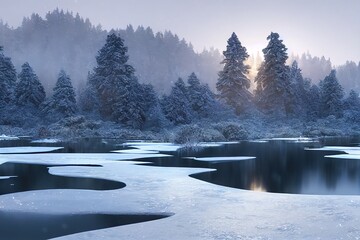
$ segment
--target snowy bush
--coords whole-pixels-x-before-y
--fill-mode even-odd
[[[248,132],[240,125],[236,123],[232,123],[227,122],[223,123],[215,124],[214,127],[216,129],[224,136],[226,140],[230,141],[237,140],[243,140],[248,139]]]

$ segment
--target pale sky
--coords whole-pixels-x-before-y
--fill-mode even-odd
[[[237,34],[242,44],[248,49],[249,53],[255,53],[265,47],[267,43],[266,38],[271,31],[278,32],[289,50],[289,54],[293,52],[299,54],[309,51],[312,55],[329,57],[334,65],[343,64],[347,60],[360,61],[360,0],[0,0],[0,18],[11,26],[15,27],[20,26],[23,16],[30,16],[34,11],[42,16],[56,8],[77,12],[84,18],[89,18],[94,25],[101,24],[104,29],[119,28],[125,28],[129,23],[135,27],[139,25],[149,26],[155,31],[170,30],[193,44],[196,51],[201,51],[212,46],[221,50],[225,49],[227,40],[233,31]]]

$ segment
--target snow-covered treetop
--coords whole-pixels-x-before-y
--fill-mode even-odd
[[[70,77],[68,76],[64,70],[61,70],[58,76],[58,81],[57,79],[56,85],[54,89],[55,92],[58,89],[69,88],[73,88],[72,85]]]
[[[233,32],[231,36],[228,40],[227,42],[227,44],[228,42],[226,51],[222,52],[225,57],[223,63],[226,63],[230,61],[230,60],[234,61],[234,60],[242,64],[249,56],[245,47],[242,46],[236,34]]]
[[[192,86],[200,86],[200,81],[197,77],[193,71],[189,77],[188,76],[188,80],[187,80],[189,85]]]
[[[37,76],[34,72],[30,65],[27,62],[22,65],[22,70],[18,76],[19,80],[17,84],[15,92],[16,100],[17,104],[20,105],[28,105],[26,106],[32,105],[37,107],[44,101],[45,97],[45,91],[39,80]]]
[[[287,52],[286,54],[287,49],[283,43],[282,44],[283,40],[280,40],[279,37],[280,37],[278,33],[275,33],[271,32],[271,33],[267,38],[267,40],[269,40],[267,47],[263,49],[264,57],[266,62],[272,63],[271,61],[269,62],[270,59],[275,60],[277,64],[285,64],[288,57]]]
[[[121,76],[123,75],[128,76],[134,74],[135,70],[131,65],[127,64],[129,58],[127,54],[127,48],[124,44],[123,40],[118,36],[114,33],[110,33],[107,37],[105,45],[100,49],[98,55],[96,59],[98,66],[94,69],[96,74],[104,77],[112,75]]]

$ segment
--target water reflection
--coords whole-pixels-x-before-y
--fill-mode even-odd
[[[360,194],[360,161],[356,160],[352,160],[331,158],[325,158],[324,155],[331,155],[338,154],[341,152],[327,151],[305,151],[304,147],[319,147],[319,143],[292,143],[281,141],[273,141],[275,142],[263,143],[246,142],[235,145],[231,145],[220,148],[220,151],[226,155],[237,155],[256,156],[256,161],[242,161],[230,163],[221,163],[210,166],[218,170],[214,172],[196,174],[192,175],[193,177],[220,185],[251,190],[284,193],[307,194]],[[337,139],[336,144],[349,144],[349,139],[344,139],[341,141]],[[324,141],[321,145],[330,143]]]
[[[0,165],[0,176],[4,177],[0,179],[0,195],[18,192],[34,190],[53,189],[80,189],[103,190],[110,190],[122,188],[126,186],[124,183],[115,181],[100,179],[80,177],[69,177],[52,175],[48,172],[48,168],[53,166],[38,165],[34,164],[14,163],[9,162]],[[94,167],[102,167],[97,165],[60,165],[64,167],[69,166]]]
[[[13,240],[24,240],[35,239],[39,240],[53,238],[57,237],[81,232],[130,224],[147,221],[155,220],[171,216],[171,214],[76,214],[62,215],[42,214],[32,213],[10,212],[0,212],[0,239]]]

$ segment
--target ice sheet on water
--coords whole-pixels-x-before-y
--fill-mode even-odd
[[[0,154],[0,164],[7,162],[29,163],[38,164],[52,165],[73,164],[81,164],[85,165],[90,164],[100,164],[105,163],[110,161],[131,160],[146,158],[159,157],[168,157],[171,155],[163,154],[127,154],[105,153],[49,153],[44,153],[40,154],[13,154],[9,155],[5,154]]]
[[[297,137],[299,138],[276,138],[262,139],[265,141],[286,141],[296,143],[305,143],[318,142],[318,140],[313,138],[301,137]]]
[[[195,143],[194,146],[201,147],[216,147],[228,144],[237,144],[240,142],[236,142],[235,141],[231,142],[203,142]]]
[[[12,178],[17,176],[0,176],[0,180],[1,180]]]
[[[160,152],[156,151],[144,150],[138,149],[127,149],[123,150],[115,150],[110,152],[118,153],[135,154],[155,154]]]
[[[183,146],[171,143],[150,142],[149,142],[128,142],[123,144],[123,146],[124,146],[136,148],[141,150],[150,151],[170,152],[175,152]]]
[[[321,148],[305,148],[305,150],[314,151],[339,151],[344,152],[349,154],[353,154],[355,155],[360,154],[360,147],[356,147],[342,146],[325,146]]]
[[[345,159],[352,160],[360,160],[360,154],[339,154],[335,155],[327,155],[324,157],[329,158]]]
[[[29,146],[25,146],[23,147],[1,147],[0,150],[0,154],[7,154],[26,153],[37,153],[50,152],[64,148],[62,147],[41,147]]]
[[[266,140],[250,140],[247,142],[256,143],[267,143],[270,141]]]
[[[44,139],[40,139],[31,141],[31,143],[58,143],[62,141],[60,139],[56,139],[46,138]]]
[[[10,136],[8,136],[3,134],[1,135],[0,136],[0,141],[3,140],[19,140],[19,138],[18,137]]]
[[[194,159],[199,161],[216,162],[223,162],[236,161],[251,160],[256,158],[257,157],[247,156],[234,156],[230,157],[206,157],[194,158]]]

